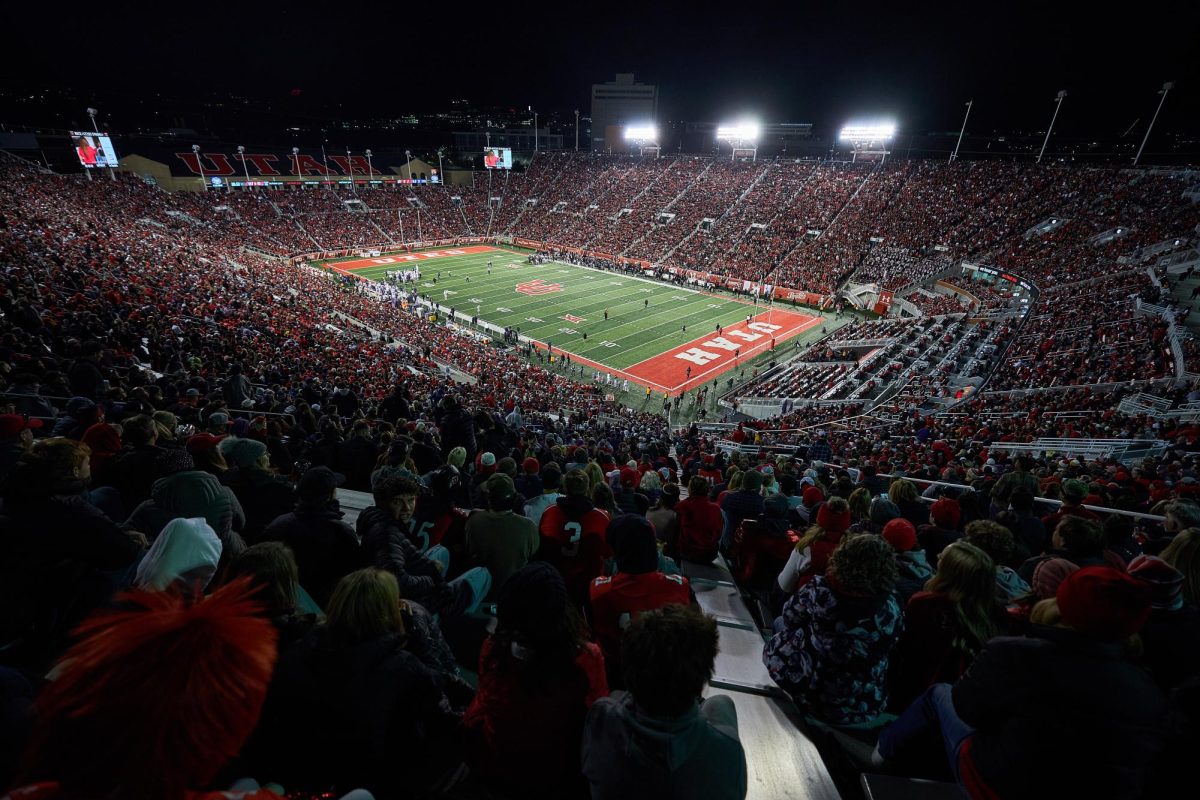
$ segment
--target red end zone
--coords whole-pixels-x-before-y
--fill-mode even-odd
[[[358,270],[392,265],[403,266],[439,258],[474,254],[488,252],[510,252],[484,245],[468,246],[385,255],[375,258],[368,257],[328,264],[333,270],[351,276]]]
[[[773,348],[821,323],[824,318],[787,311],[775,310],[760,314],[749,320],[725,326],[720,335],[715,332],[640,362],[624,370],[615,368],[566,351],[572,362],[600,370],[658,392],[664,392],[673,396],[697,387],[744,363],[751,358]],[[543,342],[532,342],[538,349],[547,349]],[[556,348],[554,355],[559,357],[565,352]],[[686,374],[690,366],[692,375]]]
[[[719,335],[716,331],[629,367],[624,372],[643,385],[649,384],[666,389],[672,395],[694,388],[749,360],[818,325],[824,318],[786,311],[773,310],[756,315],[753,319],[732,324],[723,328]]]

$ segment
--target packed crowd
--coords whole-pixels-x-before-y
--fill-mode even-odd
[[[949,415],[922,415],[906,402],[792,408],[782,419],[739,425],[728,437],[750,452],[730,457],[696,427],[670,434],[660,419],[613,406],[593,387],[538,368],[348,282],[276,257],[302,238],[341,243],[377,215],[321,211],[328,198],[288,208],[252,195],[173,197],[135,180],[85,182],[6,165],[0,176],[0,586],[5,606],[0,647],[0,779],[24,798],[153,798],[631,796],[646,791],[744,798],[748,767],[731,702],[702,696],[717,659],[716,623],[698,612],[683,567],[723,556],[772,633],[762,657],[771,676],[812,721],[869,735],[865,768],[958,781],[971,797],[1154,796],[1181,784],[1200,727],[1195,702],[1200,669],[1200,485],[1191,424],[1115,412],[1121,391],[981,395]],[[1048,287],[993,378],[1000,387],[1143,381],[1171,374],[1160,323],[1122,310],[1146,289],[1139,273],[1104,271],[1086,286]],[[919,373],[926,396],[947,389],[948,359],[961,366],[986,341],[1003,353],[1012,328],[926,319],[862,324],[832,336],[891,340],[875,354],[850,352],[882,387],[892,372]],[[991,444],[1047,437],[1159,438],[1169,452],[1138,463],[1012,458]],[[1110,200],[1068,198],[1091,227],[1132,207],[1174,214],[1107,173],[1071,179]],[[863,205],[883,215],[922,168],[838,172],[872,188]],[[710,167],[681,159],[659,166],[648,209],[681,193]],[[483,219],[414,192],[420,205],[378,213],[426,216],[440,232]],[[845,379],[825,362],[846,360],[829,338],[814,349],[808,372],[825,382]],[[370,492],[373,502],[351,526],[342,521],[338,489]],[[836,233],[827,251],[866,252],[849,234]],[[443,365],[477,377],[475,384],[450,381]],[[1154,515],[1137,522],[1087,506]],[[550,191],[558,171],[527,176]],[[842,399],[864,398],[865,380]]]

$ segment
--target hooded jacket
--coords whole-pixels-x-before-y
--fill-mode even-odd
[[[631,695],[619,691],[594,703],[586,721],[583,740],[583,772],[591,786],[593,800],[623,800],[630,797],[653,797],[665,800],[694,800],[698,798],[717,798],[739,800],[747,793],[747,768],[744,750],[738,737],[736,712],[730,699],[721,695],[713,696],[676,718],[655,718],[640,710]]]
[[[153,540],[172,519],[203,517],[228,549],[232,531],[243,529],[246,519],[242,507],[232,490],[221,484],[215,476],[199,470],[188,470],[156,480],[151,491],[151,498],[138,506],[128,520],[129,526],[144,533]],[[237,553],[226,553],[231,556]]]

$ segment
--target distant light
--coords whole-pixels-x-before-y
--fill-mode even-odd
[[[624,134],[624,138],[628,141],[657,141],[657,128],[653,125],[642,125],[640,126],[630,126],[625,129]]]
[[[730,141],[757,141],[761,129],[757,122],[750,120],[744,120],[733,124],[718,126],[716,136],[717,140]]]
[[[882,123],[880,124],[849,124],[843,127],[839,135],[840,140],[869,141],[880,141],[889,140],[894,137],[896,129],[895,123]]]

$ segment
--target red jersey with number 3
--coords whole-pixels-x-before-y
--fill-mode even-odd
[[[675,603],[687,605],[691,600],[688,580],[680,575],[668,575],[657,571],[643,574],[618,573],[612,576],[595,578],[590,587],[590,599],[594,632],[604,654],[610,677],[619,678],[620,643],[623,632],[640,613],[656,609]]]
[[[563,575],[570,598],[578,606],[584,605],[588,596],[588,586],[593,579],[603,574],[605,561],[613,555],[606,536],[609,517],[594,507],[573,519],[560,505],[556,504],[547,509],[541,519],[539,529],[542,539],[539,556],[557,567]]]

